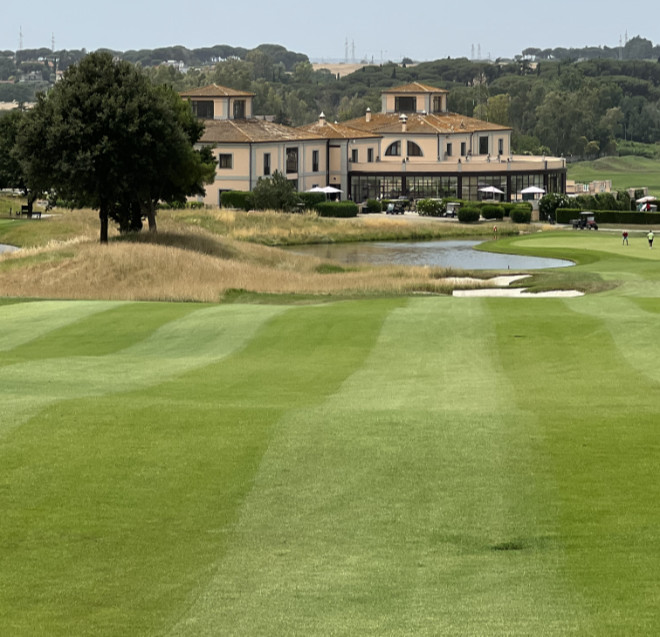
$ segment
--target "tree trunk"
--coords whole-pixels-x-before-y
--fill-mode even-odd
[[[155,233],[157,232],[156,213],[156,209],[154,200],[149,199],[149,206],[147,211],[147,215],[149,230],[150,232]]]
[[[100,244],[108,244],[108,213],[106,208],[102,205],[99,212],[100,226]]]
[[[33,213],[33,206],[35,201],[37,197],[35,196],[37,195],[32,192],[28,192],[27,197],[28,216],[31,218]]]

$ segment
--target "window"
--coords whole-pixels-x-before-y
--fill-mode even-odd
[[[352,149],[351,152],[351,162],[356,163],[358,162],[358,149]]]
[[[202,119],[214,119],[214,105],[213,101],[209,100],[193,100],[191,103],[192,109],[197,118]]]
[[[451,157],[453,152],[453,147],[452,143],[447,143],[446,148],[446,153],[447,157]]]
[[[297,146],[292,148],[286,148],[286,172],[289,174],[298,172],[298,150]]]
[[[485,155],[489,153],[489,138],[486,136],[483,136],[479,137],[479,154],[481,155]]]
[[[401,113],[412,113],[416,112],[416,97],[406,96],[399,96],[395,98],[395,111]]]
[[[433,96],[432,105],[432,112],[435,113],[442,112],[442,100],[441,96]]]
[[[374,152],[373,148],[368,148],[367,151],[367,162],[372,163],[374,160]]]
[[[422,150],[416,143],[412,141],[407,141],[407,155],[410,156],[419,157],[423,156]]]
[[[401,156],[401,141],[396,141],[389,145],[385,152],[385,156]]]
[[[313,150],[312,153],[312,172],[318,172],[319,170],[319,151],[317,150]]]
[[[245,100],[235,100],[233,104],[233,119],[245,119]]]
[[[503,138],[499,138],[498,141],[498,154],[501,155],[503,154],[504,146],[504,140]]]
[[[224,169],[233,169],[233,154],[225,154],[221,153],[218,157],[218,164],[219,168]]]
[[[461,156],[465,156],[466,154],[466,142],[461,142],[460,151]]]
[[[270,153],[264,153],[263,160],[263,174],[268,177],[271,173],[271,157]]]

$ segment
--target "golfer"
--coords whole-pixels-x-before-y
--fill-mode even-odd
[[[624,230],[622,234],[622,245],[628,245],[628,231],[626,230]]]
[[[652,230],[650,230],[647,236],[649,244],[649,248],[652,248],[653,246],[654,234]]]

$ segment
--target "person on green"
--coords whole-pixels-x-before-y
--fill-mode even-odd
[[[652,230],[650,230],[647,236],[649,244],[649,248],[652,248],[653,246],[654,234]]]

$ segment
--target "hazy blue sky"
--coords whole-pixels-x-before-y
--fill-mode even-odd
[[[484,58],[511,57],[532,46],[543,48],[594,45],[618,46],[620,37],[640,35],[657,44],[660,40],[660,2],[656,0],[631,0],[625,3],[566,0],[540,3],[518,0],[500,2],[481,0],[444,2],[427,0],[408,2],[341,0],[321,4],[296,0],[209,1],[125,0],[103,3],[75,0],[33,0],[29,3],[5,2],[0,12],[0,49],[17,50],[21,28],[23,48],[50,47],[54,35],[56,49],[97,49],[102,47],[117,50],[152,48],[180,44],[190,48],[222,44],[251,48],[262,43],[276,43],[315,59],[344,58],[347,39],[351,58],[354,47],[356,58],[400,60],[404,56],[419,60],[472,56],[472,48]]]

